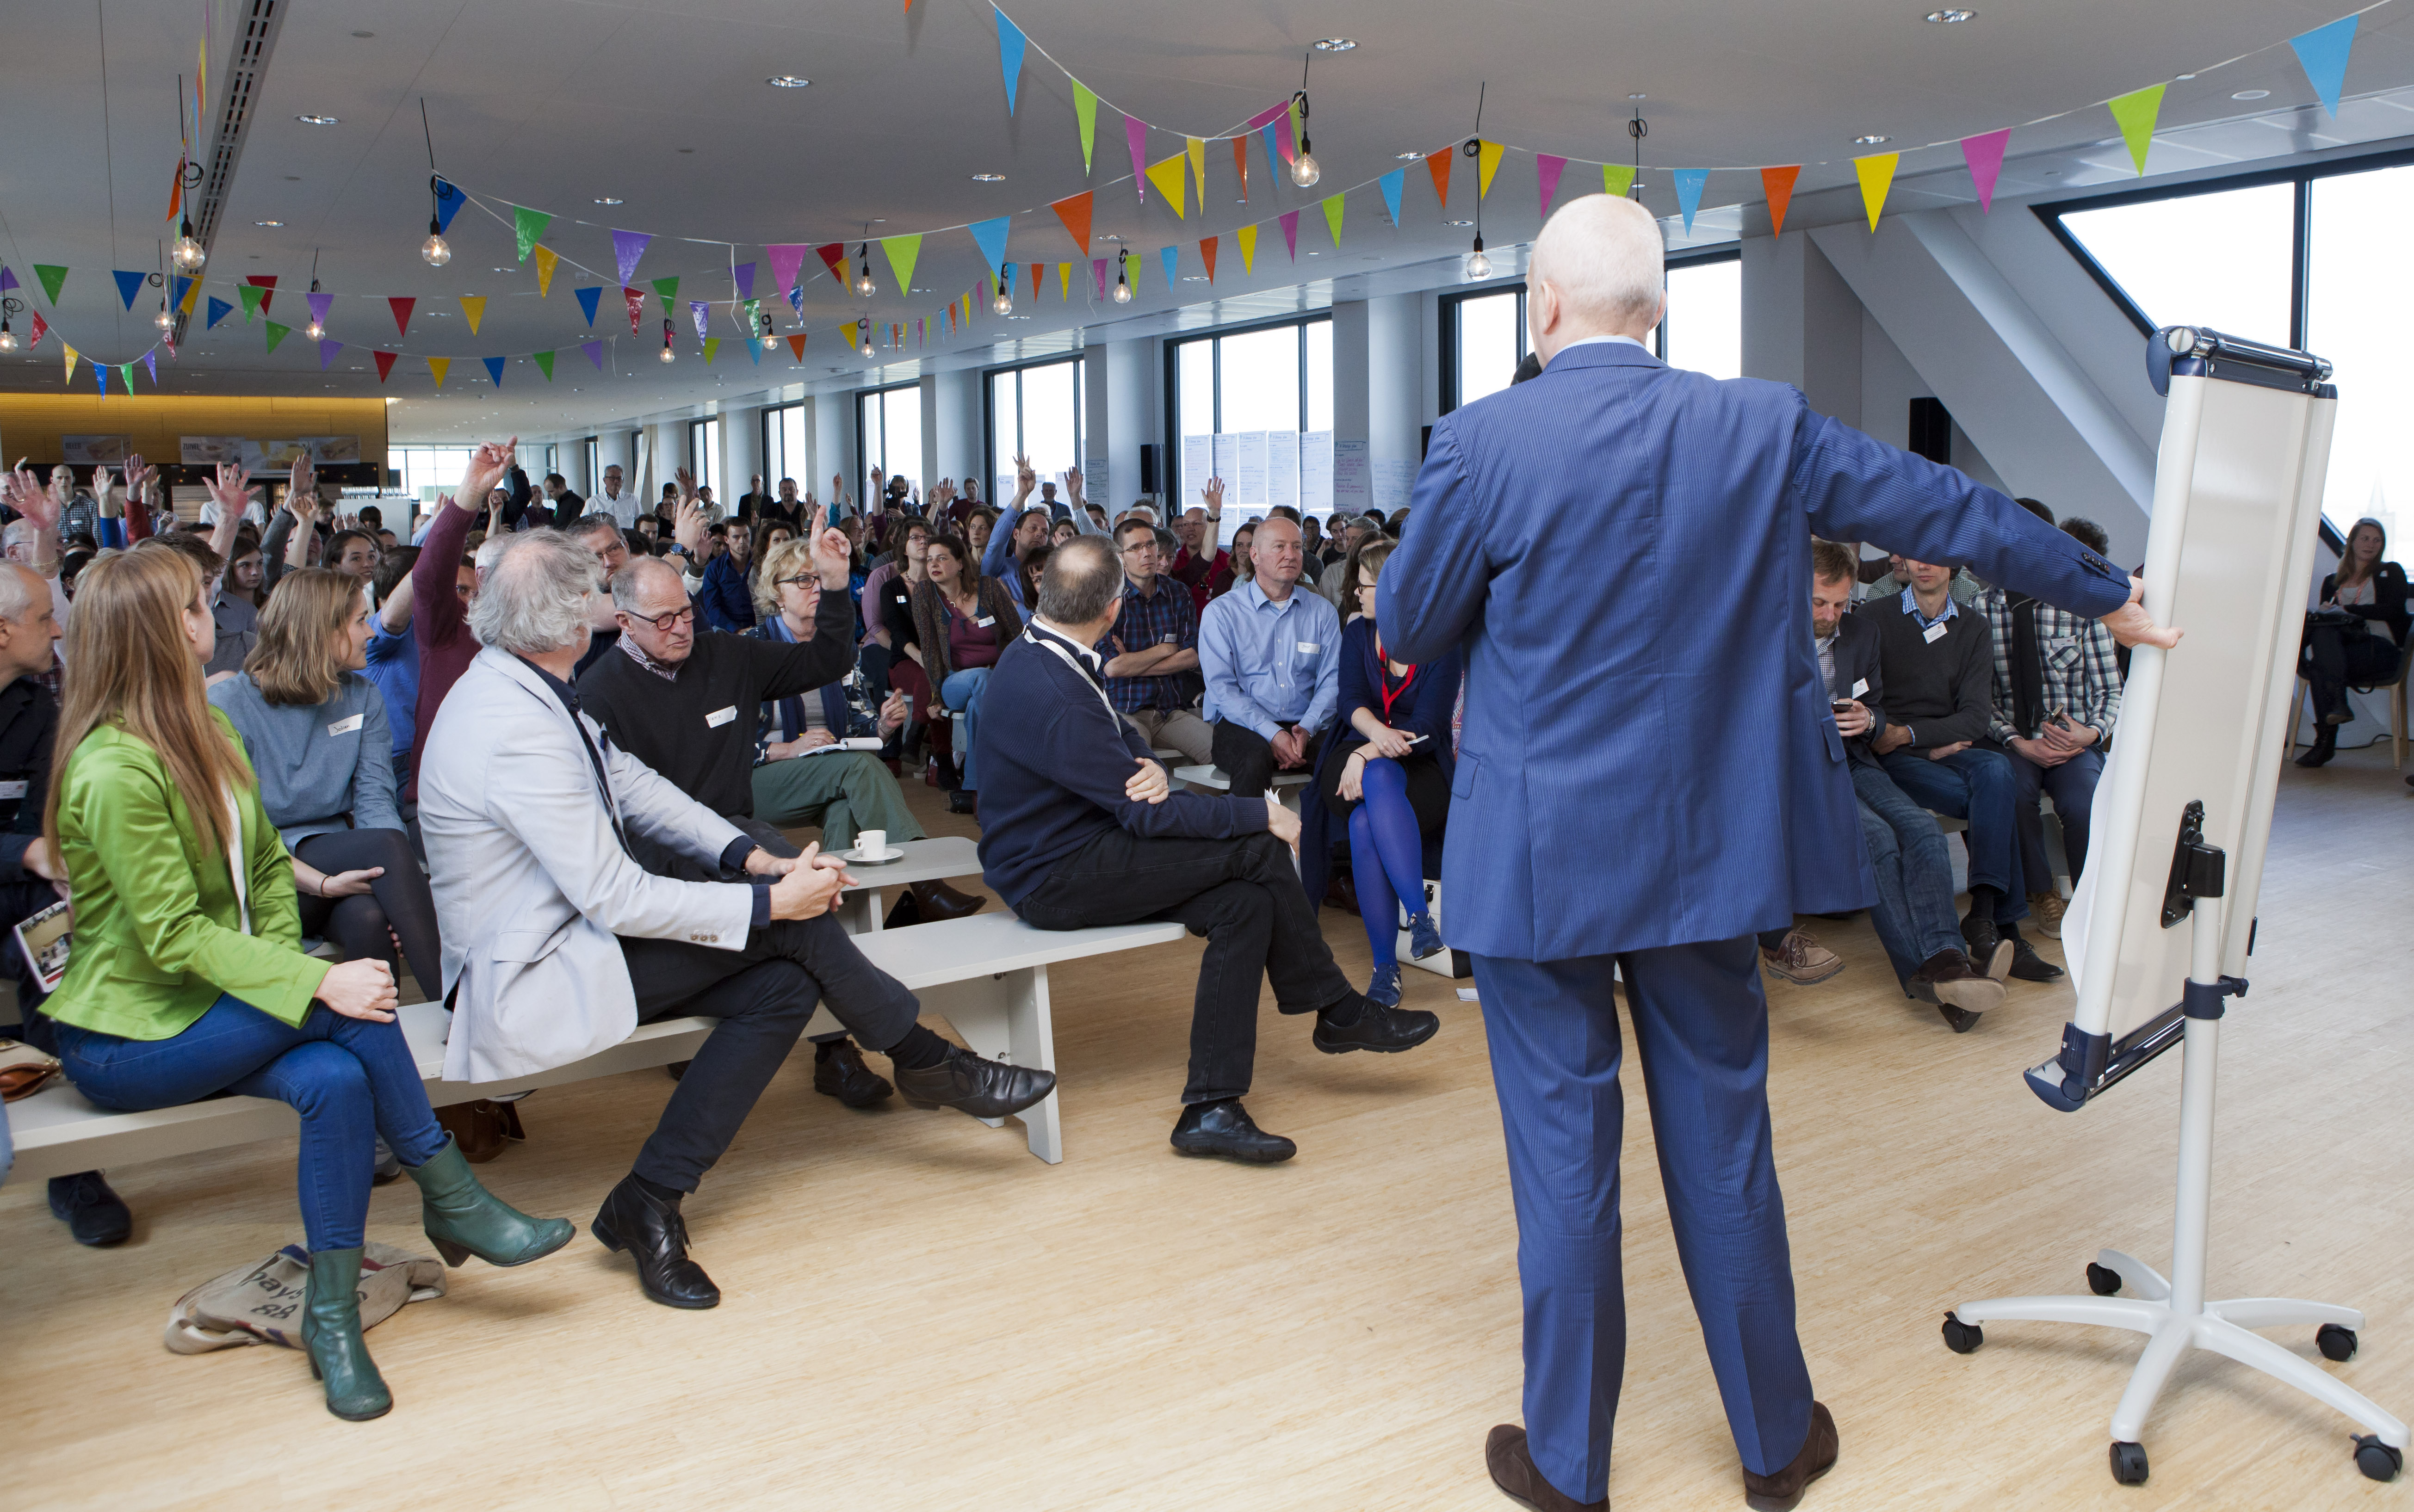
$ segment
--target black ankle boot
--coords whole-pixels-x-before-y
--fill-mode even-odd
[[[2327,764],[2335,754],[2337,732],[2337,725],[2325,721],[2317,723],[2317,734],[2313,746],[2296,759],[2295,765],[2303,768],[2317,768]]]
[[[641,1287],[648,1297],[668,1307],[701,1310],[716,1307],[722,1295],[704,1270],[687,1256],[687,1237],[677,1194],[665,1201],[649,1191],[633,1172],[612,1190],[589,1228],[594,1237],[613,1252],[628,1251],[635,1262]]]

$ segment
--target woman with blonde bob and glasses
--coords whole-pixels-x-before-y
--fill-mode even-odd
[[[73,892],[76,933],[64,982],[43,1009],[58,1022],[58,1052],[79,1090],[100,1106],[127,1112],[169,1107],[227,1091],[287,1102],[301,1117],[297,1183],[311,1262],[298,1335],[333,1415],[360,1421],[387,1413],[393,1401],[362,1339],[357,1299],[375,1135],[381,1134],[422,1190],[425,1230],[450,1265],[474,1254],[495,1265],[523,1265],[559,1249],[574,1233],[566,1220],[532,1220],[486,1193],[435,1119],[400,1025],[391,971],[374,957],[331,964],[301,953],[294,867],[261,802],[260,786],[226,716],[206,702],[201,667],[216,639],[201,576],[180,554],[142,550],[95,563],[83,575],[66,652],[78,669],[67,683],[43,830]]]
[[[364,673],[373,624],[360,579],[328,569],[304,569],[283,577],[261,614],[257,641],[239,675],[211,687],[208,697],[233,723],[258,777],[262,807],[294,858],[301,926],[305,935],[332,938],[346,959],[376,958],[398,972],[394,941],[424,991],[442,981],[440,938],[430,885],[417,864],[400,811],[383,696]]]

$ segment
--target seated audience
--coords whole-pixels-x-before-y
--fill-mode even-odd
[[[608,514],[624,529],[633,526],[639,516],[648,512],[641,499],[633,492],[625,489],[623,468],[617,463],[604,467],[602,490],[584,502],[587,511]]]
[[[2094,797],[2121,704],[2123,685],[2112,638],[2102,623],[1991,586],[1980,594],[1974,605],[1991,626],[1993,669],[1989,747],[2005,752],[2015,776],[2015,817],[2031,915],[2040,934],[2059,939],[2065,907],[2045,850],[2039,792],[2052,797],[2074,884],[2084,870]],[[2051,524],[2050,511],[2038,501],[2022,497],[2018,502]]]
[[[1946,844],[1932,817],[1896,784],[1870,748],[1870,734],[1885,725],[1885,694],[1878,616],[1888,605],[1851,614],[1856,585],[1853,549],[1838,542],[1812,541],[1811,624],[1814,648],[1855,787],[1862,838],[1875,874],[1876,900],[1871,912],[1873,927],[1906,994],[1932,1003],[1956,1032],[1965,1031],[2005,996],[1999,977],[2010,967],[2010,942],[1999,941],[1983,972],[1969,958],[1954,909],[1954,886]],[[1770,941],[1763,936],[1764,962]]]
[[[1331,841],[1325,819],[1337,820],[1346,827],[1356,898],[1375,964],[1366,998],[1393,1008],[1402,1001],[1397,937],[1404,910],[1414,959],[1424,959],[1446,948],[1424,894],[1426,845],[1439,838],[1447,818],[1455,763],[1451,726],[1462,677],[1459,653],[1422,666],[1402,663],[1386,657],[1376,617],[1376,587],[1392,543],[1369,546],[1357,558],[1361,615],[1341,634],[1338,655],[1338,724],[1318,764],[1316,813],[1304,817],[1302,880],[1308,897],[1320,900]]]
[[[928,522],[917,518],[906,520],[898,533],[900,553],[869,571],[860,606],[863,634],[861,661],[873,700],[885,702],[887,693],[896,684],[892,669],[896,663],[909,660],[902,646],[911,642],[910,609],[912,593],[925,578],[925,555],[933,529]],[[916,713],[929,703],[928,694],[909,707]],[[902,633],[891,623],[900,617],[906,623]]]
[[[2308,682],[2316,729],[2315,745],[2296,759],[2300,767],[2319,767],[2335,755],[2337,729],[2354,717],[2347,693],[2350,687],[2375,687],[2393,679],[2409,627],[2408,579],[2399,564],[2385,560],[2386,532],[2378,521],[2366,517],[2351,527],[2337,571],[2324,577],[2317,599],[2321,614],[2309,617],[2301,645],[2299,674]]]
[[[1195,765],[1212,763],[1214,733],[1196,711],[1205,685],[1199,670],[1197,613],[1189,591],[1161,572],[1162,558],[1155,526],[1134,518],[1115,530],[1124,579],[1117,617],[1109,634],[1092,648],[1103,659],[1106,685],[1114,707],[1152,748],[1172,747]]]
[[[1229,589],[1232,571],[1232,556],[1221,548],[1221,519],[1224,487],[1221,478],[1210,478],[1201,489],[1205,506],[1189,508],[1171,523],[1181,546],[1166,571],[1192,592],[1195,611],[1203,615],[1209,601]]]
[[[973,554],[972,560],[976,565],[986,559],[988,546],[997,519],[995,511],[983,506],[972,510],[966,519],[962,538]]]
[[[1885,557],[1860,563],[1860,571],[1867,585],[1861,597],[1866,600],[1895,600],[1909,587],[1912,582],[1907,559],[1898,554],[1891,554]],[[1985,586],[1964,567],[1955,567],[1950,579],[1949,595],[1955,603],[1965,606],[1974,605]],[[1869,574],[1882,568],[1873,578]]]
[[[256,776],[261,806],[294,858],[327,878],[365,880],[366,891],[335,890],[305,876],[298,904],[304,932],[333,939],[346,959],[375,958],[398,971],[393,942],[396,938],[424,995],[440,979],[441,952],[428,883],[419,867],[399,812],[384,697],[362,673],[372,629],[365,593],[350,573],[305,568],[288,575],[261,615],[261,636],[242,674],[209,689],[210,702],[235,726]]]
[[[925,559],[927,580],[914,591],[912,613],[920,666],[937,699],[926,713],[935,721],[953,710],[966,714],[967,740],[960,757],[961,774],[951,785],[950,812],[975,813],[979,781],[976,751],[985,691],[991,671],[1003,650],[1022,630],[1022,618],[1004,583],[976,573],[967,542],[945,534],[928,543]]]
[[[597,563],[598,596],[607,593],[610,580],[630,559],[625,535],[613,526],[609,516],[593,513],[570,524],[565,533],[590,552]],[[599,598],[596,613],[591,619],[589,647],[576,669],[581,675],[620,639],[621,630],[607,603]]]
[[[1200,624],[1199,650],[1205,684],[1204,717],[1213,728],[1212,755],[1238,797],[1263,794],[1276,772],[1310,770],[1337,707],[1340,625],[1332,604],[1311,593],[1300,592],[1301,547],[1298,528],[1288,521],[1269,519],[1257,529],[1251,558],[1256,576],[1211,602]]]
[[[1253,556],[1257,526],[1252,523],[1243,523],[1233,533],[1230,553],[1230,573],[1222,586],[1213,588],[1214,596],[1220,597],[1250,582],[1255,577],[1256,566]]]
[[[480,497],[501,469],[501,463],[488,467],[484,449],[472,452],[457,495],[440,497],[410,573],[412,599],[411,630],[417,644],[420,670],[413,722],[419,754],[404,781],[402,799],[414,806],[426,739],[445,697],[480,649],[467,624],[467,611],[479,587],[481,556],[472,556],[468,540],[474,514],[456,500]],[[615,482],[614,469],[606,469],[607,487]],[[496,553],[506,538],[497,536]]]
[[[1111,708],[1101,684],[1102,661],[1091,648],[1115,623],[1122,575],[1106,541],[1083,538],[1057,553],[1043,582],[1031,631],[1001,656],[995,685],[1017,717],[990,722],[979,734],[979,756],[990,774],[981,852],[985,880],[1027,922],[1042,929],[1070,929],[1158,918],[1175,920],[1207,938],[1194,1004],[1189,1074],[1171,1143],[1180,1153],[1264,1164],[1289,1158],[1294,1142],[1259,1129],[1240,1102],[1249,1088],[1261,986],[1271,986],[1280,1012],[1317,1015],[1312,1043],[1325,1053],[1405,1051],[1433,1037],[1438,1018],[1375,1003],[1354,990],[1334,962],[1292,867],[1300,820],[1269,797],[1173,793],[1144,741]]]
[[[378,608],[371,617],[371,635],[366,648],[365,674],[379,689],[382,696],[393,744],[393,764],[398,785],[407,781],[416,732],[416,709],[419,681],[419,646],[411,629],[414,596],[410,573],[423,548],[402,545],[381,555],[372,583]]]
[[[482,650],[448,697],[425,744],[420,809],[446,947],[445,993],[455,1007],[445,1054],[449,1079],[482,1082],[536,1074],[618,1044],[640,1021],[690,1013],[719,1020],[680,1080],[630,1173],[606,1197],[590,1228],[608,1250],[632,1252],[644,1294],[667,1307],[711,1308],[720,1291],[689,1255],[680,1202],[719,1159],[821,1002],[862,1043],[890,1057],[898,1088],[915,1106],[949,1105],[986,1119],[1022,1111],[1053,1090],[1054,1074],[979,1060],[919,1026],[914,996],[867,962],[828,909],[853,879],[814,854],[782,859],[628,754],[584,712],[568,677],[587,645],[594,589],[592,556],[554,531],[514,536],[489,569],[469,614]],[[685,882],[650,873],[631,856],[627,838],[638,838],[749,882]],[[509,451],[488,444],[473,453],[472,469],[501,466]],[[678,694],[701,727],[706,704]],[[842,610],[831,620],[834,641],[844,640]]]
[[[752,530],[744,522],[729,523],[724,532],[725,550],[716,555],[705,570],[702,592],[696,597],[700,616],[709,629],[736,633],[753,628],[756,619],[747,579],[753,560]]]
[[[60,718],[60,762],[45,831],[77,899],[76,941],[64,981],[44,1009],[56,1022],[60,1057],[80,1092],[102,1107],[127,1112],[174,1106],[226,1091],[288,1102],[301,1117],[298,1179],[310,1267],[297,1333],[332,1413],[351,1421],[381,1416],[393,1401],[363,1341],[357,1300],[375,1139],[381,1134],[422,1190],[425,1230],[451,1265],[474,1254],[496,1265],[521,1265],[557,1250],[573,1236],[567,1221],[531,1219],[487,1194],[435,1117],[396,1017],[397,995],[387,963],[372,956],[332,965],[301,953],[294,866],[267,814],[230,723],[204,700],[201,664],[214,644],[204,582],[184,558],[141,550],[95,565],[82,588],[89,613],[70,626],[68,661],[78,669]]]
[[[2016,782],[2006,755],[1981,747],[1991,718],[1992,641],[1984,615],[1963,609],[1949,594],[1952,568],[1905,559],[1909,584],[1895,600],[1870,600],[1863,612],[1877,615],[1887,721],[1871,744],[1893,782],[1925,808],[1965,821],[1971,909],[1961,925],[1970,959],[1991,962],[1999,940],[2014,944],[2013,975],[2047,982],[2063,974],[2020,938],[2016,921],[2028,914],[2014,812]]]

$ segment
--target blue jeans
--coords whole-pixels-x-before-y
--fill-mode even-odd
[[[221,1091],[275,1099],[293,1106],[301,1118],[297,1184],[308,1246],[313,1252],[361,1247],[375,1159],[372,1135],[380,1134],[405,1165],[420,1166],[441,1151],[446,1136],[437,1123],[400,1025],[350,1019],[314,1002],[300,1028],[291,1027],[231,996],[223,996],[181,1033],[156,1041],[131,1040],[58,1023],[58,1052],[70,1079],[90,1102],[117,1111],[141,1111],[188,1104]]]
[[[5,1105],[0,1105],[0,1184],[4,1184],[13,1164],[13,1144],[8,1126]]]
[[[2047,892],[2055,889],[2054,875],[2045,852],[2039,791],[2051,794],[2063,833],[2064,850],[2074,884],[2083,870],[2089,843],[2092,805],[2104,763],[2100,743],[2052,767],[2040,767],[2015,752],[2005,752],[2015,777],[2015,801],[2023,873],[2029,890]]]
[[[1949,852],[1932,817],[1880,768],[1855,763],[1850,771],[1858,802],[1863,838],[1876,876],[1877,902],[1872,911],[1872,924],[1900,980],[1906,982],[1928,959],[1944,951],[1964,948],[1955,912]]]
[[[967,791],[977,791],[976,758],[977,741],[981,719],[981,705],[991,669],[983,667],[961,670],[949,674],[939,689],[940,700],[947,708],[966,714],[966,739],[961,753],[963,771],[962,788]]]
[[[1811,1386],[1796,1330],[1796,1297],[1766,1096],[1768,1026],[1754,941],[1749,938],[1632,952],[1614,958],[1622,972],[1675,1242],[1743,1468],[1773,1475],[1796,1457],[1810,1429]],[[1504,1132],[1518,1231],[1518,1263],[1524,1307],[1524,1417],[1534,1463],[1559,1491],[1580,1502],[1604,1497],[1627,1344],[1620,1248],[1621,1045],[1609,956],[1536,963],[1478,955],[1473,961]]]
[[[2000,925],[2027,916],[2016,819],[2017,782],[2008,758],[2001,752],[1973,747],[1940,761],[1903,749],[1881,757],[1886,774],[1904,793],[1922,808],[1967,822],[1968,877],[1971,887],[1992,886],[2001,894],[1993,920]]]

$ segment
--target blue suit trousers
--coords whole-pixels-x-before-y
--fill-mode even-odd
[[[1535,1464],[1558,1490],[1581,1503],[1605,1498],[1626,1334],[1620,1249],[1621,1042],[1613,994],[1613,962],[1622,969],[1675,1239],[1743,1467],[1760,1475],[1782,1470],[1808,1437],[1812,1390],[1796,1328],[1796,1299],[1766,1098],[1767,1017],[1755,940],[1745,938],[1541,963],[1477,955],[1474,963],[1504,1127],[1517,1223],[1524,1312],[1525,1422]]]

